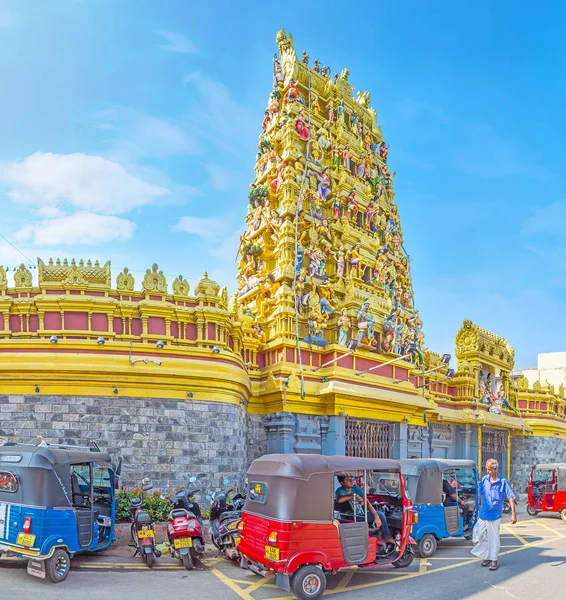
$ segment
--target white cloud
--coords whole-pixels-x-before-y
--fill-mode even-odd
[[[156,33],[164,38],[168,43],[159,47],[170,52],[192,54],[198,54],[199,52],[195,43],[183,34],[165,30],[159,30],[154,33]]]
[[[237,154],[252,155],[256,142],[259,122],[249,109],[235,100],[228,89],[223,83],[198,73],[193,73],[185,77],[184,84],[192,87],[195,93],[189,108],[188,118],[194,132],[204,139],[212,142],[224,151]]]
[[[231,171],[213,163],[210,163],[205,166],[210,178],[213,189],[217,191],[226,191],[231,188],[234,180],[235,174]]]
[[[533,210],[532,214],[523,224],[523,233],[530,234],[549,234],[558,237],[566,237],[566,200],[561,200],[557,200],[550,204],[544,207],[537,207]]]
[[[50,206],[46,206],[36,209],[32,210],[31,213],[36,216],[47,219],[55,218],[59,218],[65,216],[65,212],[60,209],[56,207]]]
[[[192,154],[198,153],[200,149],[196,140],[178,123],[172,120],[157,117],[122,107],[117,107],[97,112],[94,116],[96,120],[95,127],[114,133],[114,137],[108,141],[110,148],[110,157],[121,162],[132,162],[144,157],[173,156]]]
[[[18,23],[19,19],[15,13],[0,5],[0,28],[14,27]]]
[[[79,212],[72,215],[59,218],[45,220],[26,226],[12,236],[16,242],[29,241],[35,244],[47,246],[60,245],[92,245],[114,241],[125,241],[131,238],[136,225],[132,221],[114,216],[102,215],[86,212]]]
[[[168,189],[147,182],[130,174],[119,164],[101,157],[79,153],[63,155],[37,152],[21,161],[0,165],[0,181],[9,184],[12,188],[8,195],[15,201],[40,206],[54,206],[67,203],[81,210],[94,211],[106,214],[120,214],[148,204],[168,193]]]
[[[229,225],[229,220],[227,217],[223,219],[216,217],[203,217],[205,218],[185,216],[180,218],[174,228],[176,230],[196,235],[209,242],[215,242],[225,237],[230,230]]]

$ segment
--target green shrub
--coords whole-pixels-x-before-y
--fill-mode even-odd
[[[141,496],[144,504],[144,508],[150,515],[155,522],[161,522],[166,521],[171,508],[170,501],[171,495],[163,495],[159,490],[154,490],[150,493],[144,492],[142,495],[141,489],[138,487],[130,490],[120,489],[116,493],[117,507],[116,522],[127,522],[131,520],[132,516],[132,512],[130,506],[130,499]],[[162,494],[165,498],[161,498]]]

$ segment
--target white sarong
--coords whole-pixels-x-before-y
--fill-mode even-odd
[[[485,560],[497,561],[500,548],[500,529],[501,519],[493,520],[485,520],[479,519],[477,525],[479,538],[477,543],[471,551],[474,555]]]

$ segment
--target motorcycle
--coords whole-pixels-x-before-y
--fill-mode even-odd
[[[223,556],[229,560],[240,559],[240,554],[238,548],[240,537],[238,530],[238,525],[241,519],[243,507],[245,503],[245,495],[238,492],[232,497],[229,496],[234,490],[230,489],[225,492],[221,490],[213,494],[210,511],[210,528],[211,538],[213,543]],[[225,478],[222,483],[225,487],[229,482]]]
[[[132,513],[131,534],[131,542],[128,546],[136,548],[133,557],[139,554],[150,569],[153,565],[154,557],[159,558],[161,553],[155,546],[155,528],[151,517],[149,513],[143,510],[145,506],[143,499],[143,494],[153,488],[148,479],[145,477],[142,481],[140,497],[135,497],[130,499],[130,509]]]
[[[172,509],[168,517],[167,532],[171,557],[181,560],[186,570],[192,570],[194,566],[194,560],[204,552],[204,527],[199,504],[194,499],[194,495],[201,490],[197,485],[197,477],[190,477],[188,486],[176,492],[171,499]]]

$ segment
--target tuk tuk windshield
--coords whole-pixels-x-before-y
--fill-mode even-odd
[[[555,478],[555,472],[552,470],[534,469],[532,477],[532,481],[536,483],[552,483]]]
[[[458,485],[454,487],[456,487],[459,493],[476,493],[476,474],[475,470],[469,469],[457,469],[453,471],[455,480]]]
[[[399,475],[397,472],[387,471],[368,471],[368,486],[367,493],[371,495],[385,495],[395,498],[399,498],[401,494],[401,489]]]

